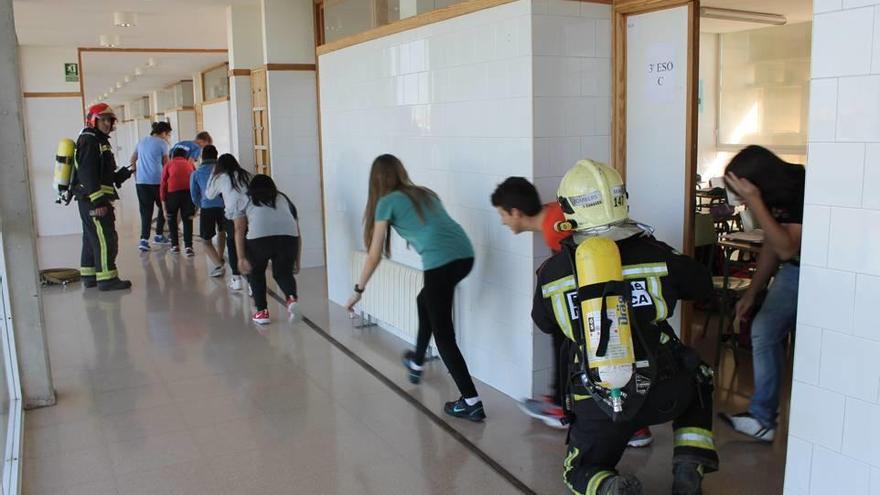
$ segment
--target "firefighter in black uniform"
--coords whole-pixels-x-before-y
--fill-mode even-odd
[[[652,237],[650,228],[629,220],[625,189],[618,173],[605,165],[584,159],[568,172],[560,184],[559,198],[568,223],[565,227],[574,229],[574,236],[566,241],[565,249],[548,260],[539,271],[531,318],[546,333],[561,331],[577,344],[576,332],[583,332],[577,295],[580,282],[574,276],[574,249],[589,236],[601,236],[614,240],[620,254],[624,286],[630,297],[629,313],[632,327],[636,365],[635,383],[639,382],[639,366],[647,366],[650,358],[653,375],[648,388],[631,417],[615,421],[608,404],[591,396],[582,379],[582,353],[575,344],[569,357],[572,375],[567,378],[566,410],[571,423],[568,452],[564,462],[564,481],[572,493],[591,495],[642,494],[641,483],[635,477],[618,473],[615,469],[633,433],[643,427],[673,421],[674,439],[672,493],[676,495],[700,494],[703,474],[718,470],[719,459],[715,450],[712,429],[713,384],[711,368],[700,361],[695,352],[681,343],[666,320],[673,315],[677,299],[693,300],[705,297],[712,292],[712,278],[705,267]]]
[[[111,107],[103,102],[89,107],[86,117],[86,126],[77,138],[75,169],[71,187],[77,201],[83,228],[81,263],[80,271],[85,287],[98,287],[101,291],[123,290],[131,287],[131,282],[119,279],[115,263],[118,247],[113,201],[118,199],[117,189],[133,172],[128,168],[117,169],[115,159],[108,136],[115,128],[116,117]]]

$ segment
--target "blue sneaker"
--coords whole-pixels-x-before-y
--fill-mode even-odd
[[[145,239],[141,239],[138,245],[138,249],[143,252],[147,252],[151,250],[150,249],[149,242]]]
[[[162,235],[155,235],[153,239],[153,243],[158,244],[171,244],[171,240],[166,236]]]
[[[456,401],[446,403],[444,407],[444,412],[449,415],[456,417],[467,419],[474,422],[482,422],[486,417],[484,412],[483,405],[481,401],[471,406],[470,407],[462,396]]]

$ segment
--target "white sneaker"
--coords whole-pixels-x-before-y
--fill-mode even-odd
[[[719,414],[735,431],[760,441],[769,442],[773,442],[775,435],[775,428],[763,426],[760,422],[749,413],[747,412],[734,415],[723,413]]]
[[[214,267],[209,273],[211,277],[219,277],[224,275],[225,273],[225,268],[222,264],[218,266]]]
[[[237,275],[233,275],[230,280],[229,285],[230,289],[234,291],[236,291],[241,290],[242,286],[241,279],[241,277]]]
[[[298,302],[297,298],[293,296],[288,296],[286,303],[286,306],[288,311],[291,315],[295,314]]]

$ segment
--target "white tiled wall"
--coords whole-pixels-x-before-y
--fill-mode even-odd
[[[303,240],[302,262],[304,267],[322,266],[324,262],[324,243],[322,217],[317,105],[316,86],[316,73],[311,71],[267,71],[267,90],[269,101],[270,162],[272,176],[280,190],[286,193],[297,207]]]
[[[413,180],[438,192],[451,216],[462,225],[476,248],[476,267],[460,287],[457,336],[473,376],[514,397],[530,396],[532,377],[532,327],[529,315],[533,285],[531,240],[526,236],[512,237],[501,224],[488,199],[497,184],[508,175],[532,177],[533,131],[532,127],[531,2],[522,0],[339,50],[319,57],[329,295],[330,299],[343,304],[351,292],[350,252],[362,248],[362,216],[367,194],[369,168],[373,159],[381,153],[394,153],[404,162]],[[396,236],[392,247],[394,260],[421,268],[420,259]]]
[[[532,28],[534,103],[534,172],[535,182],[543,201],[551,201],[555,197],[559,182],[566,171],[580,159],[589,158],[610,163],[611,79],[611,33],[610,28],[611,6],[570,0],[533,0]],[[553,382],[551,339],[535,329],[534,391],[536,395],[548,392],[546,387]],[[537,269],[550,254],[541,236],[533,236],[534,268]]]
[[[879,2],[863,0],[815,0],[813,45],[811,109],[823,109],[810,119],[804,240],[799,301],[798,329],[785,493],[801,495],[827,493],[880,494],[880,358],[880,329],[875,314],[880,292],[880,202],[876,186],[880,186],[880,79],[872,74],[880,71],[880,23],[873,22],[880,14]]]

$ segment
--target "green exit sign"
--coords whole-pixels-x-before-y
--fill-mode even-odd
[[[79,71],[77,63],[65,63],[64,66],[65,82],[79,82]]]

